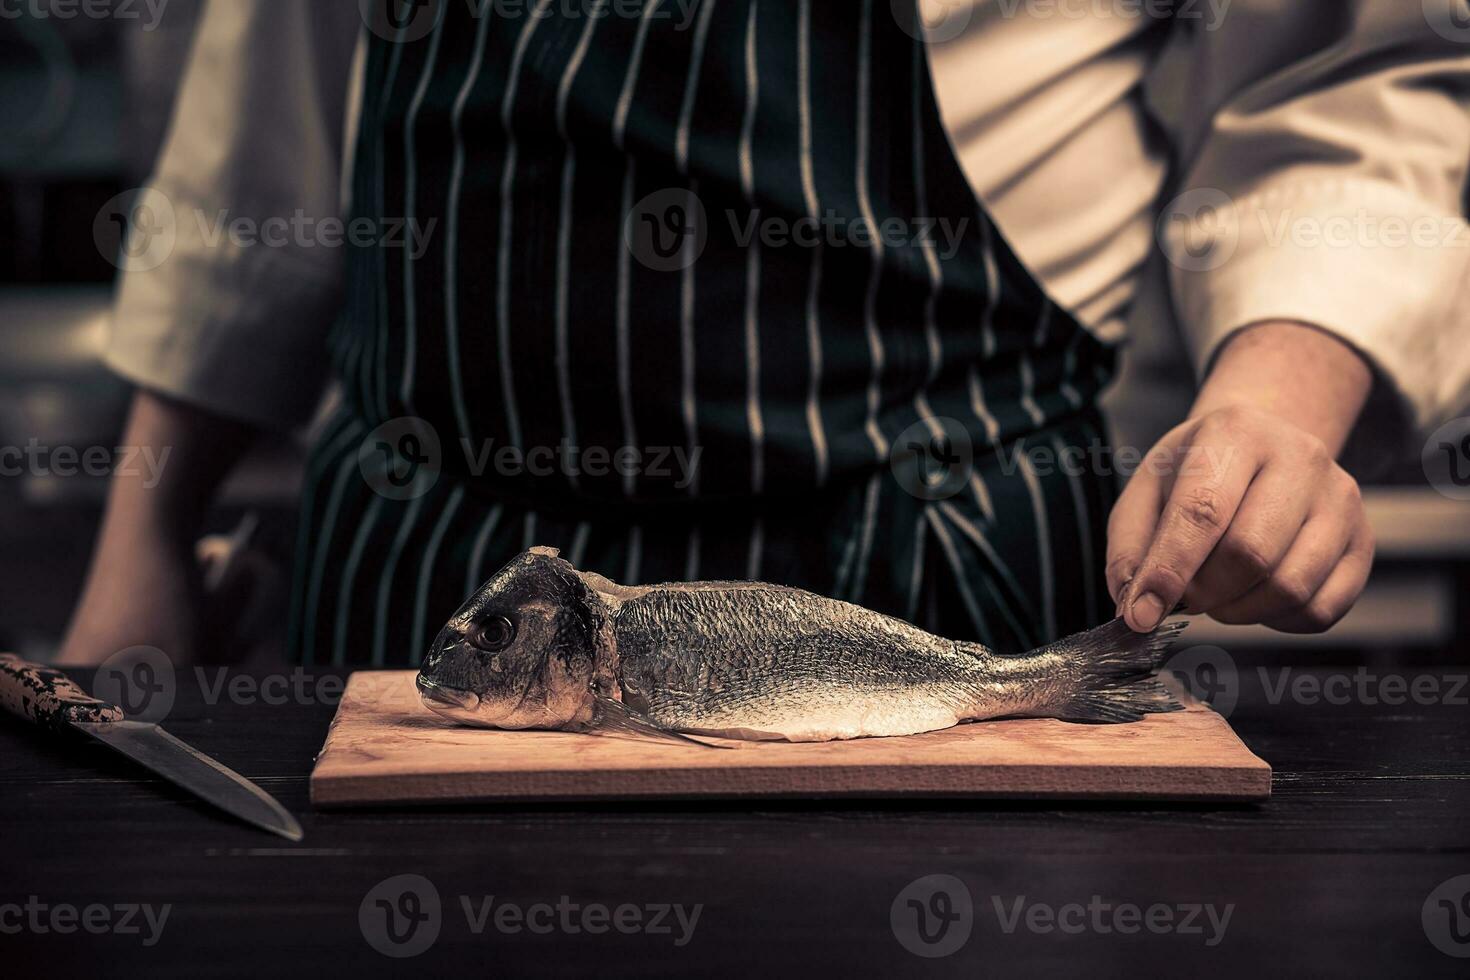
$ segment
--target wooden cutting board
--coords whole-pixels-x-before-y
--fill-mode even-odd
[[[1219,714],[1181,693],[1188,709],[1122,725],[1081,725],[1043,718],[978,723],[916,736],[815,743],[717,741],[736,747],[726,752],[647,739],[549,732],[507,732],[454,726],[420,705],[412,670],[353,673],[310,779],[311,797],[315,806],[515,801],[662,800],[757,797],[1028,798],[1208,801],[1260,801],[1270,796],[1271,768],[1247,749]]]

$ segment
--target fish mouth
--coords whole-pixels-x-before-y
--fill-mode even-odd
[[[479,706],[480,698],[474,692],[443,686],[421,673],[416,677],[416,686],[422,701],[429,708],[437,710],[446,709],[456,709],[466,711],[473,711]]]

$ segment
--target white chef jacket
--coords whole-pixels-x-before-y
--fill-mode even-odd
[[[1232,333],[1264,319],[1301,320],[1333,333],[1357,349],[1376,370],[1375,396],[1365,420],[1380,451],[1396,452],[1470,402],[1470,229],[1464,218],[1470,158],[1470,11],[1458,0],[921,0],[937,101],[961,167],[1008,240],[1050,294],[1108,343],[1143,331],[1178,330],[1200,374]],[[305,421],[320,399],[328,374],[324,339],[340,304],[345,250],[309,229],[343,213],[365,37],[358,4],[210,0],[203,15],[164,150],[149,186],[170,208],[166,261],[137,263],[121,277],[107,363],[135,383],[227,416],[278,428]],[[221,230],[235,221],[303,221],[309,232],[239,244]]]

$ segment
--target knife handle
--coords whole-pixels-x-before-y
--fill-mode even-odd
[[[0,654],[0,708],[29,721],[49,728],[63,728],[73,723],[97,723],[121,721],[124,716],[119,707],[89,695],[59,670],[26,661],[12,654]]]

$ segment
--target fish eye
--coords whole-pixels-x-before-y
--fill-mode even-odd
[[[472,624],[466,635],[466,639],[475,647],[486,652],[498,652],[508,646],[515,636],[515,625],[504,616],[495,616],[483,621]]]

